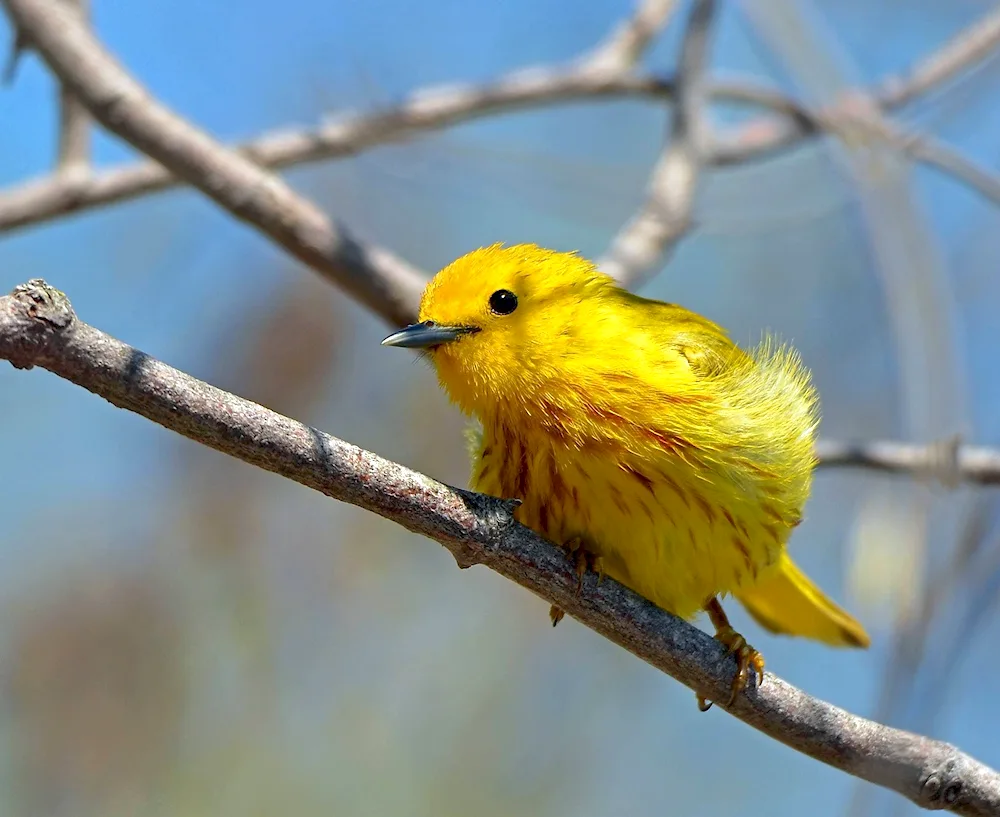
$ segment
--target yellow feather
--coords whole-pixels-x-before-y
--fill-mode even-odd
[[[821,592],[785,553],[779,562],[778,569],[753,586],[741,591],[737,597],[754,619],[763,627],[773,633],[795,635],[810,638],[832,646],[869,647],[869,637],[859,623]]]
[[[455,339],[432,346],[429,352],[441,383],[455,403],[478,420],[480,429],[473,438],[473,489],[523,501],[516,518],[560,545],[578,540],[601,558],[607,573],[670,612],[691,618],[716,596],[733,593],[766,628],[839,645],[867,646],[867,636],[859,624],[820,592],[786,555],[787,538],[801,519],[811,485],[818,413],[810,375],[795,351],[768,338],[752,350],[741,350],[712,322],[681,307],[643,298],[623,290],[586,259],[529,245],[491,246],[472,252],[443,269],[428,286],[421,303],[420,320],[455,329]],[[491,308],[492,296],[503,289],[513,294],[517,306],[510,311]]]

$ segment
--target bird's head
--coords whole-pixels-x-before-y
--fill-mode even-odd
[[[384,345],[422,349],[434,363],[441,384],[463,411],[481,416],[513,401],[525,405],[534,404],[564,381],[568,365],[594,350],[605,315],[601,305],[619,291],[614,281],[585,259],[573,253],[561,253],[530,245],[503,246],[498,244],[473,251],[441,270],[428,285],[421,300],[418,322],[384,339]]]

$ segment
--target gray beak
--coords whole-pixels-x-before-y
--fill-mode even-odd
[[[411,325],[387,337],[382,341],[382,345],[407,348],[428,348],[455,340],[463,335],[480,331],[475,327],[438,325],[431,321]]]

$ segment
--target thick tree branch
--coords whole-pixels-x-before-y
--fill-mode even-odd
[[[613,240],[606,254],[597,262],[600,268],[624,284],[639,285],[643,277],[664,264],[676,242],[687,232],[691,224],[699,175],[710,143],[709,124],[707,120],[707,72],[710,35],[716,12],[716,0],[695,0],[687,22],[675,82],[675,105],[665,149],[652,170],[645,200],[638,211]]]
[[[734,666],[717,642],[698,629],[662,611],[610,579],[598,584],[591,575],[578,595],[576,572],[561,551],[512,519],[512,503],[455,489],[179,372],[78,320],[65,295],[34,279],[0,300],[0,356],[19,368],[39,366],[186,437],[338,499],[365,508],[446,546],[462,568],[481,563],[561,608],[587,626],[709,699],[726,700]],[[762,687],[748,689],[728,711],[755,728],[805,754],[861,778],[896,791],[921,806],[981,817],[1000,814],[1000,774],[948,744],[874,723],[819,700],[769,674]]]
[[[402,325],[412,318],[425,282],[424,277],[404,261],[379,248],[363,245],[334,223],[312,203],[296,194],[287,184],[252,161],[220,145],[151,97],[144,88],[129,76],[92,35],[79,14],[67,8],[61,0],[3,0],[14,23],[58,77],[100,123],[196,187],[241,220],[257,228],[306,265],[328,277],[389,322]]]

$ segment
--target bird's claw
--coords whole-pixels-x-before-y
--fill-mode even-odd
[[[567,545],[574,562],[574,567],[578,577],[576,595],[581,594],[584,578],[588,570],[597,574],[599,585],[602,581],[604,576],[604,565],[602,557],[587,549],[577,538],[572,545]]]
[[[752,674],[756,676],[756,683],[758,687],[763,683],[765,662],[763,656],[746,642],[745,638],[728,625],[719,629],[714,638],[727,648],[727,654],[736,656],[737,670],[731,685],[731,694],[728,705],[732,706],[735,702],[738,694],[746,688]],[[713,702],[707,701],[703,696],[698,696],[698,705],[700,710],[704,712],[711,708]]]
[[[588,570],[597,574],[599,584],[604,580],[604,564],[601,556],[588,549],[581,538],[575,537],[565,542],[563,547],[569,554],[578,577],[576,592],[577,597],[582,591],[584,578]],[[552,605],[549,614],[554,628],[566,614],[559,606]]]

